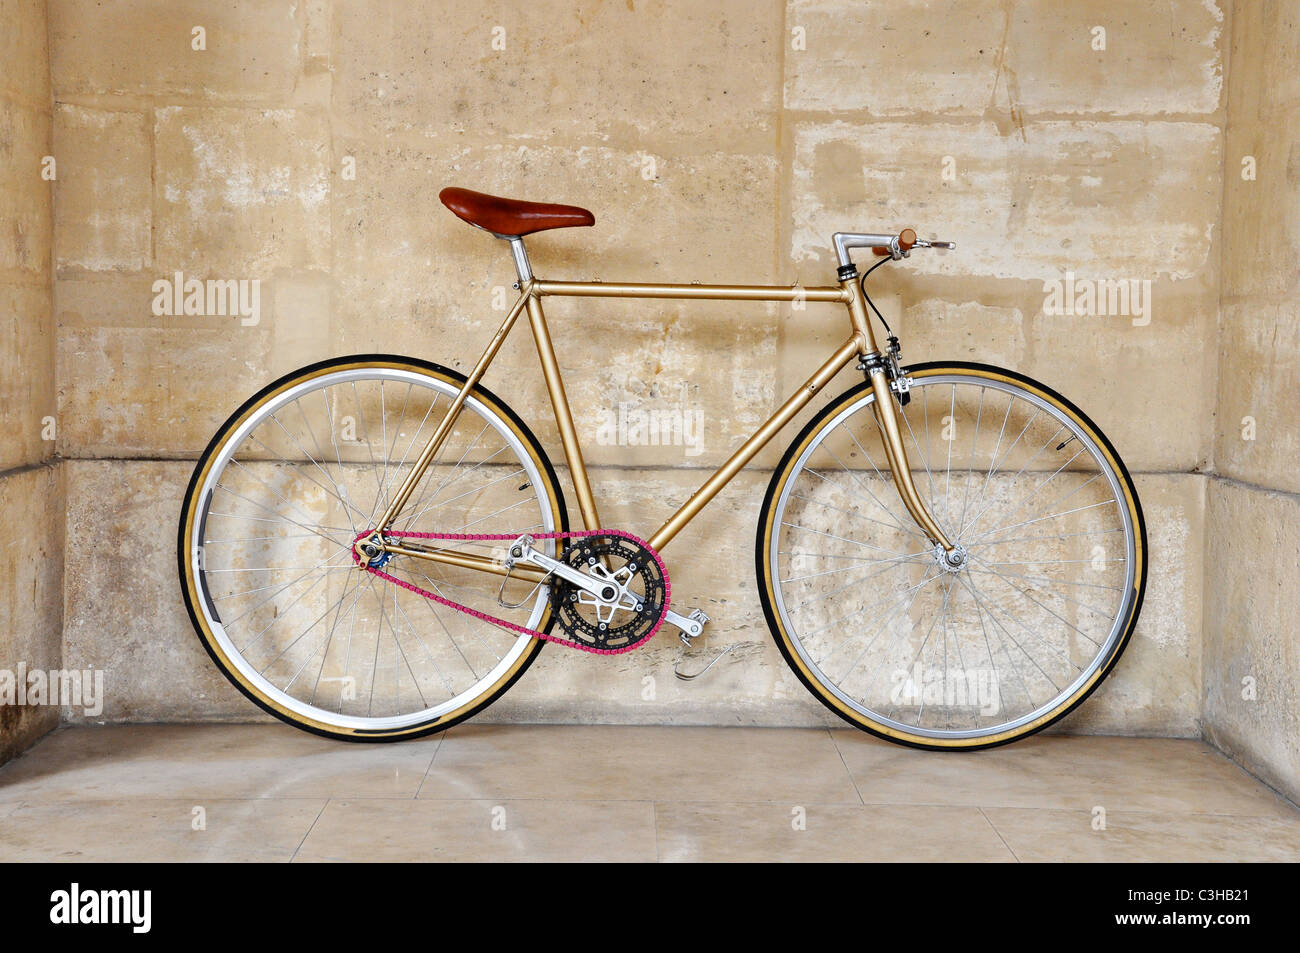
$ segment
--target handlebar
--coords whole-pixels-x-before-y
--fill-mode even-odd
[[[871,252],[880,257],[888,256],[898,260],[908,256],[913,248],[926,248],[955,249],[955,242],[947,241],[930,241],[918,239],[915,230],[911,228],[905,228],[897,235],[862,233],[835,233],[833,239],[839,265],[843,267],[851,264],[850,250],[856,248],[870,248]]]

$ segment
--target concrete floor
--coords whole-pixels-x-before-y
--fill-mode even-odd
[[[61,730],[0,770],[0,861],[81,860],[363,861],[368,860],[838,860],[977,861],[1300,860],[1300,812],[1215,751],[1198,741],[1053,736],[973,755],[935,754],[894,747],[851,730],[660,727],[462,727],[426,740],[377,747],[335,743],[280,726],[134,726]],[[1105,830],[1092,829],[1098,808],[1105,811]]]

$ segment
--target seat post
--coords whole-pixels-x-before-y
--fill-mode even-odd
[[[517,236],[503,236],[509,241],[516,269],[521,285],[532,278],[532,273],[522,238]]]

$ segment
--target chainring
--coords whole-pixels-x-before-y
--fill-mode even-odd
[[[554,578],[551,583],[551,605],[558,624],[567,637],[583,646],[600,650],[614,650],[638,643],[649,635],[659,622],[665,609],[666,581],[660,563],[651,550],[626,537],[597,535],[577,539],[559,558],[568,565],[607,582],[615,595],[614,599],[602,600],[561,578]]]

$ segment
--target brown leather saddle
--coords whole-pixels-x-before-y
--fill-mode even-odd
[[[591,211],[575,206],[516,200],[449,186],[439,193],[439,197],[445,206],[464,221],[497,235],[511,238],[555,228],[593,225],[595,220]]]

